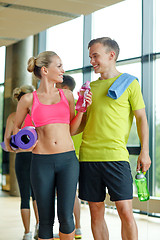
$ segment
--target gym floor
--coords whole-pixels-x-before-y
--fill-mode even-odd
[[[23,234],[23,227],[20,215],[20,197],[11,197],[8,193],[0,191],[0,240],[22,240]],[[134,214],[138,226],[139,234],[139,240],[145,239],[146,240],[160,240],[160,218],[156,218],[138,214]],[[106,208],[105,217],[109,230],[110,236],[110,240],[121,240],[121,226],[119,218],[116,210]],[[90,225],[90,217],[88,205],[83,203],[81,206],[81,216],[82,240],[93,240]],[[32,205],[31,203],[31,229],[32,233],[34,232],[35,220]],[[58,233],[58,221],[56,217],[54,229],[54,233]]]

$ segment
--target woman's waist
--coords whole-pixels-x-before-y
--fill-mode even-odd
[[[70,136],[70,130],[69,125],[65,124],[51,124],[44,126],[36,128],[36,129],[38,136],[38,140],[53,141],[60,141],[63,137],[64,139],[64,136],[68,138],[70,138],[71,134]]]
[[[75,149],[74,148],[73,142],[71,138],[67,138],[63,137],[63,139],[54,139],[51,141],[44,139],[44,141],[42,141],[38,139],[37,145],[35,147],[32,152],[38,154],[50,154],[59,153],[67,151],[71,151]]]

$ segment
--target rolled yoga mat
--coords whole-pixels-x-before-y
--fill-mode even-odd
[[[10,145],[13,150],[15,150],[19,148],[24,149],[28,149],[32,147],[35,143],[37,139],[37,133],[34,127],[26,127],[21,130],[15,135],[13,135],[11,136]],[[2,142],[1,145],[2,149],[6,151],[6,148],[4,142]]]
[[[18,149],[18,147],[19,146],[15,145],[15,136],[17,135],[12,135],[10,141],[10,145],[11,147],[14,151]],[[3,150],[6,151],[7,151],[6,146],[4,142],[4,141],[0,143]]]

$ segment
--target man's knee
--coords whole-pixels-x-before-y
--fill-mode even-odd
[[[91,215],[91,218],[92,222],[101,221],[103,219],[104,219],[105,206],[104,202],[89,202],[90,211]]]
[[[104,202],[89,202],[88,201],[89,205],[91,211],[100,212],[104,211],[105,207],[105,206]]]
[[[116,205],[119,215],[122,221],[124,221],[128,222],[128,224],[133,222],[134,220],[133,212],[132,207],[132,200],[126,201],[128,200],[120,202],[118,203],[117,201]]]

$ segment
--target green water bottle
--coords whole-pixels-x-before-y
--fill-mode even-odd
[[[137,187],[138,197],[140,201],[145,201],[149,200],[150,196],[149,191],[147,185],[147,180],[143,172],[141,171],[137,171],[137,173],[135,177],[135,182]]]

